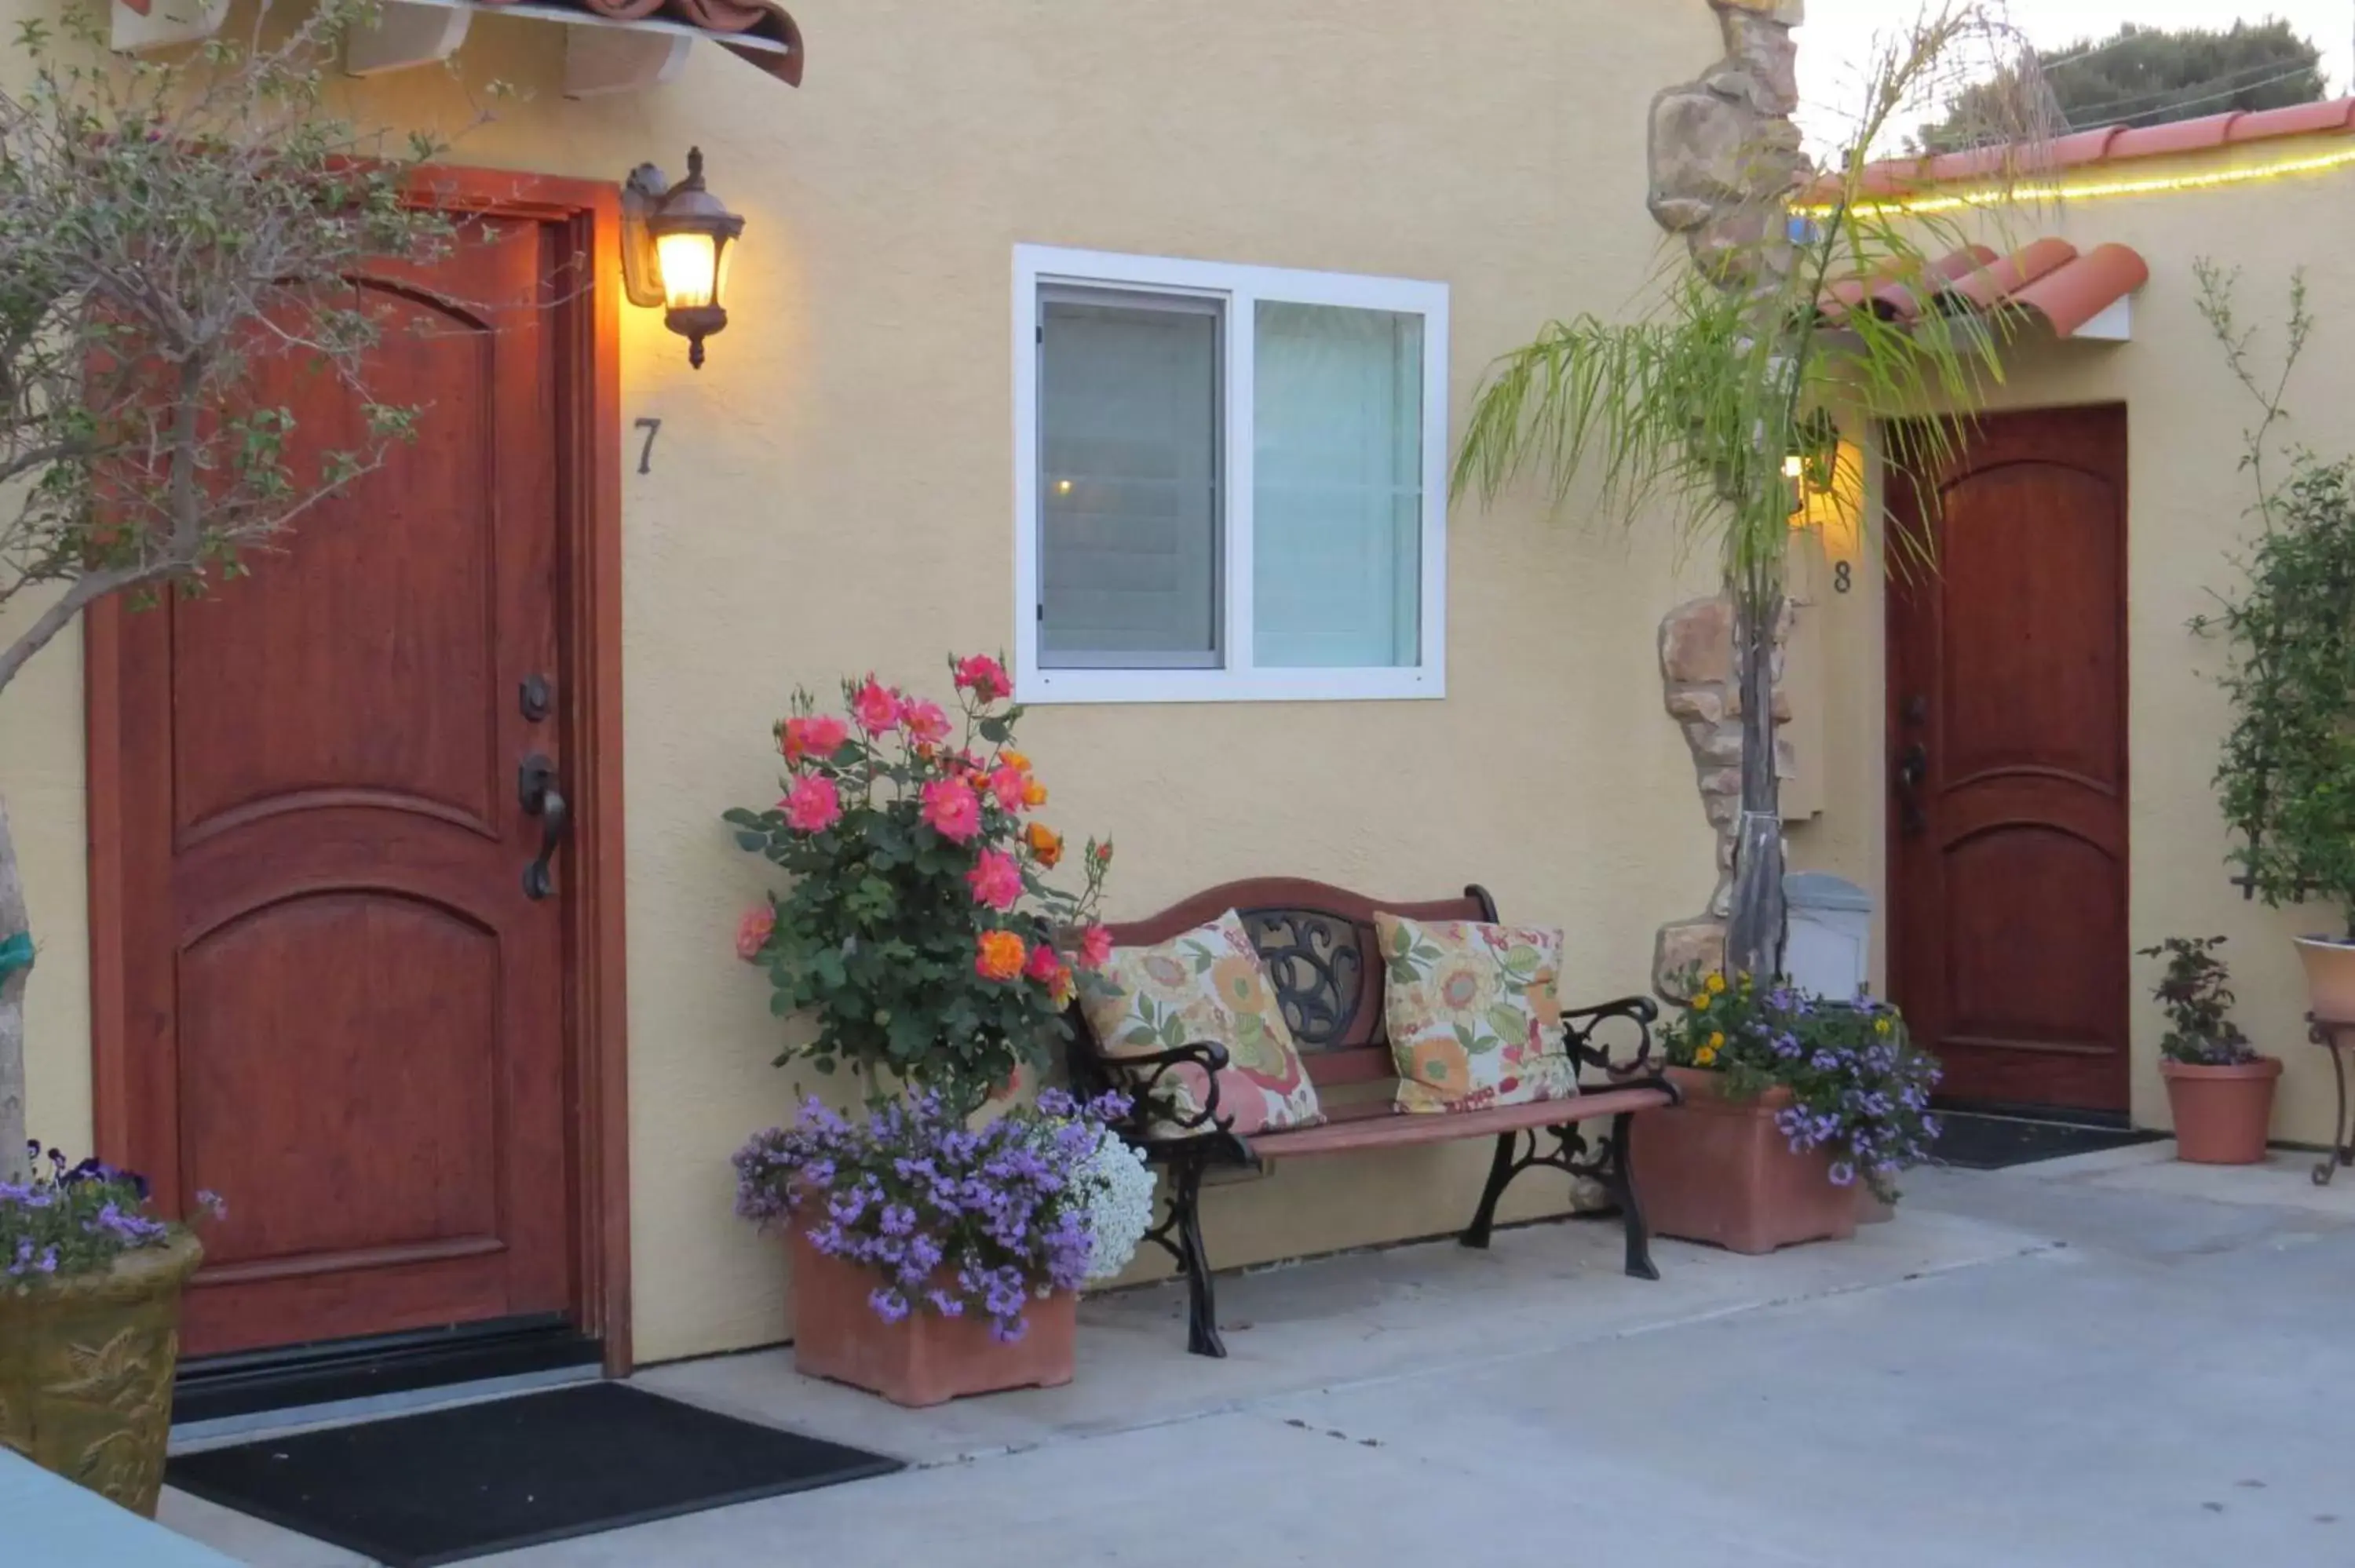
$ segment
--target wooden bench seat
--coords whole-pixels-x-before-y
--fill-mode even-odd
[[[1170,1172],[1167,1211],[1147,1236],[1177,1261],[1189,1286],[1189,1351],[1212,1357],[1226,1354],[1217,1329],[1212,1274],[1199,1221],[1199,1191],[1208,1170],[1485,1138],[1497,1140],[1489,1176],[1462,1243],[1485,1248],[1499,1200],[1515,1177],[1538,1165],[1602,1183],[1623,1216],[1627,1273],[1656,1279],[1646,1227],[1628,1177],[1627,1153],[1637,1113],[1678,1103],[1678,1094],[1653,1060],[1650,1030],[1657,1006],[1643,996],[1564,1012],[1566,1047],[1579,1066],[1583,1092],[1576,1097],[1444,1114],[1401,1114],[1392,1107],[1397,1078],[1383,1022],[1384,974],[1372,919],[1379,911],[1421,921],[1498,921],[1493,899],[1476,885],[1455,899],[1411,903],[1380,901],[1327,885],[1298,879],[1256,879],[1207,889],[1149,918],[1110,927],[1116,946],[1154,946],[1235,910],[1253,939],[1311,1080],[1321,1092],[1367,1085],[1366,1099],[1326,1099],[1322,1124],[1242,1138],[1217,1106],[1216,1084],[1184,1137],[1146,1138],[1155,1092],[1170,1074],[1188,1066],[1209,1075],[1227,1065],[1225,1048],[1208,1041],[1142,1056],[1106,1059],[1075,1008],[1070,1065],[1073,1085],[1090,1093],[1121,1087],[1138,1102],[1122,1134]],[[1615,1058],[1606,1025],[1625,1036]]]

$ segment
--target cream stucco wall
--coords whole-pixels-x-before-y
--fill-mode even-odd
[[[2236,464],[2254,407],[2228,374],[2215,341],[2196,310],[2195,260],[2242,269],[2241,319],[2262,326],[2261,361],[2279,352],[2292,271],[2304,267],[2320,330],[2291,389],[2292,436],[2334,456],[2355,445],[2339,412],[2355,399],[2355,265],[2325,221],[2355,194],[2355,173],[2340,172],[2210,189],[2094,200],[2009,215],[2004,225],[2019,241],[2054,232],[2084,248],[2112,240],[2135,247],[2153,274],[2133,303],[2132,341],[2124,344],[2062,343],[2034,330],[2007,355],[2007,378],[1988,400],[1999,409],[2124,402],[2129,419],[2129,937],[2138,948],[2174,935],[2226,934],[2243,1022],[2261,1049],[2286,1059],[2273,1128],[2276,1139],[2320,1144],[2330,1137],[2332,1086],[2327,1060],[2304,1040],[2304,988],[2289,937],[2338,924],[2320,907],[2276,912],[2243,901],[2225,862],[2230,839],[2210,786],[2228,712],[2212,682],[2225,651],[2186,625],[2237,580],[2231,558],[2251,530],[2252,490]],[[1826,601],[1827,810],[1793,835],[1794,860],[1883,887],[1884,816],[1882,599],[1868,549],[1856,594]],[[2145,993],[2157,974],[2151,960],[2137,959],[2133,1037],[2133,1116],[2140,1126],[2170,1125],[2158,1065],[2161,1018]],[[2343,140],[2256,143],[2236,155],[2243,164],[2292,159],[2345,146]],[[2131,164],[2136,178],[2227,166],[2198,160]]]
[[[698,376],[650,313],[627,313],[622,418],[662,418],[651,474],[624,476],[624,648],[634,1314],[642,1360],[771,1341],[783,1334],[780,1260],[730,1218],[728,1154],[750,1130],[786,1115],[797,1081],[775,1069],[764,987],[733,960],[729,936],[761,874],[717,827],[719,810],[774,794],[767,728],[792,688],[854,670],[934,683],[944,654],[1012,641],[1010,252],[1029,242],[1440,280],[1453,286],[1452,396],[1459,422],[1481,366],[1553,313],[1625,308],[1659,256],[1643,205],[1646,101],[1718,53],[1706,5],[1506,0],[1442,16],[1403,0],[1209,0],[1192,5],[812,1],[797,9],[811,48],[807,86],[789,91],[709,48],[669,87],[583,104],[559,97],[554,28],[485,15],[459,59],[463,83],[508,78],[532,93],[465,139],[456,161],[604,179],[701,144],[714,187],[750,220],[723,334]],[[1114,913],[1133,916],[1225,877],[1287,871],[1405,896],[1487,881],[1510,916],[1568,927],[1572,991],[1600,997],[1643,988],[1654,926],[1696,909],[1711,885],[1710,850],[1680,737],[1662,714],[1653,652],[1657,617],[1695,584],[1663,535],[1558,521],[1519,504],[1455,508],[1449,549],[1449,694],[1444,702],[1040,709],[1027,732],[1060,825],[1119,840]],[[86,1139],[89,1125],[79,652],[71,639],[47,653],[0,705],[0,784],[18,817],[45,959],[33,984],[33,1113],[53,1139]],[[1207,1224],[1224,1265],[1451,1229],[1465,1219],[1487,1156],[1470,1146],[1297,1168],[1215,1193]],[[463,124],[461,82],[429,69],[358,90],[362,112],[397,123]],[[1560,1206],[1534,1180],[1515,1193],[1520,1213]]]

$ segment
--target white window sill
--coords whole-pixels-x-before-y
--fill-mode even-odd
[[[1444,673],[1436,669],[1287,669],[1242,672],[1220,670],[1029,670],[1017,673],[1016,700],[1026,705],[1429,700],[1445,697]]]

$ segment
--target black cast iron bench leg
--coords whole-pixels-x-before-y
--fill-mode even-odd
[[[1605,1181],[1621,1210],[1625,1237],[1625,1272],[1628,1276],[1656,1281],[1661,1277],[1649,1255],[1649,1230],[1643,1216],[1632,1180],[1629,1150],[1636,1112],[1621,1112],[1614,1118],[1612,1137],[1613,1149]]]
[[[1521,1135],[1516,1131],[1498,1135],[1488,1177],[1472,1223],[1459,1239],[1462,1246],[1486,1250],[1490,1245],[1496,1211],[1501,1197],[1517,1173],[1516,1155]]]
[[[1223,1360],[1228,1353],[1218,1330],[1213,1279],[1200,1225],[1199,1195],[1205,1163],[1202,1155],[1193,1154],[1179,1159],[1173,1166],[1172,1215],[1178,1235],[1180,1258],[1188,1278],[1189,1297],[1188,1351],[1193,1354]]]

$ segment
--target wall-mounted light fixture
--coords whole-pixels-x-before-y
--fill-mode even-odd
[[[633,304],[665,309],[665,325],[689,340],[689,364],[699,370],[705,361],[704,340],[726,326],[725,291],[733,247],[745,224],[706,188],[700,148],[689,148],[687,176],[674,187],[653,164],[638,165],[624,183],[622,207],[622,240],[625,290]]]

